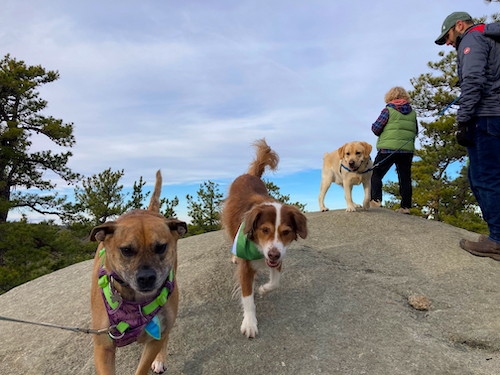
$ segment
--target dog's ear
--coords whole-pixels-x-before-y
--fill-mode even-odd
[[[362,142],[362,143],[364,147],[364,155],[363,155],[365,159],[370,157],[370,154],[372,150],[372,146],[366,142]]]
[[[344,157],[345,148],[346,144],[345,144],[339,148],[338,151],[338,152],[340,159],[343,159]]]
[[[255,236],[255,231],[257,224],[262,212],[261,213],[261,208],[260,206],[256,206],[249,211],[244,215],[244,220],[245,226],[244,224],[243,232],[247,237],[250,240],[254,240]]]
[[[90,240],[93,241],[97,241],[101,242],[105,240],[106,235],[114,233],[114,232],[116,228],[117,224],[115,221],[110,221],[112,222],[107,222],[103,224],[93,228],[90,235]]]
[[[175,232],[181,237],[187,233],[187,224],[184,222],[174,218],[167,218],[166,221],[167,225],[171,231]]]
[[[290,211],[290,215],[295,228],[295,232],[302,238],[304,239],[306,238],[308,234],[307,223],[307,219],[303,213],[295,206],[287,206],[288,210]]]

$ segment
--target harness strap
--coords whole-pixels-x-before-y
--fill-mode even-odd
[[[104,265],[105,249],[103,248],[98,255],[102,257],[100,273],[98,284],[101,289],[105,302],[109,307],[106,307],[109,319],[113,326],[120,334],[119,336],[109,333],[109,337],[113,340],[116,346],[123,346],[135,341],[143,327],[147,333],[159,341],[161,334],[160,323],[156,315],[160,308],[166,304],[169,296],[173,291],[175,287],[174,280],[174,272],[173,267],[171,270],[160,293],[150,302],[145,301],[141,303],[123,300],[119,293],[113,288],[113,281],[117,280],[115,272],[107,273]]]
[[[104,274],[106,275],[101,276],[98,281],[98,285],[101,287],[107,301],[110,306],[113,310],[117,309],[118,305],[119,305],[120,301],[115,298],[112,297],[116,295],[117,294],[114,294],[111,288],[111,286],[109,282],[108,274]]]
[[[143,311],[145,315],[149,315],[151,313],[157,308],[162,306],[167,302],[169,291],[166,287],[163,287],[160,294],[159,294],[157,298],[147,305],[142,308]],[[173,272],[173,268],[169,274],[168,281],[172,282],[174,273]]]
[[[116,328],[120,333],[124,333],[126,330],[127,329],[128,329],[130,325],[127,323],[122,321],[122,322],[119,323],[116,327]]]

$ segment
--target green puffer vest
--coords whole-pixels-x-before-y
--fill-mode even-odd
[[[405,115],[393,108],[387,107],[389,111],[389,119],[378,139],[376,147],[379,149],[400,150],[407,151],[415,151],[415,136],[417,131],[416,112],[413,110],[409,113]],[[408,142],[411,138],[412,140]]]

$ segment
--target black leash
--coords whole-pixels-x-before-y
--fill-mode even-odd
[[[418,132],[413,137],[409,139],[398,149],[389,154],[390,155],[374,165],[373,168],[374,169],[378,167],[382,164],[387,161],[396,153],[402,149],[405,145],[411,141],[413,141],[421,132],[425,130],[426,129],[423,129]],[[450,103],[445,109],[438,114],[438,118],[446,112],[460,97],[459,95],[455,100]]]

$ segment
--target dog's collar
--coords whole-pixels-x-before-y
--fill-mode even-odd
[[[357,168],[354,170],[352,170],[348,168],[342,164],[342,160],[341,158],[340,165],[340,171],[343,168],[348,171],[350,172],[362,174],[367,173],[373,170],[373,168],[369,168],[366,170],[362,172],[358,172],[358,171],[361,166],[361,165]],[[369,161],[371,161],[371,157],[370,157],[367,163],[368,166]]]
[[[141,332],[145,330],[149,335],[158,340],[161,338],[160,322],[156,316],[161,307],[165,304],[175,288],[174,270],[172,269],[163,286],[156,296],[143,302],[139,302],[124,300],[116,290],[113,285],[116,280],[114,276],[114,272],[107,273],[103,263],[105,263],[103,258],[101,264],[98,276],[98,284],[100,287],[109,320],[110,326],[115,329],[109,336],[117,347],[124,346],[136,341]],[[106,250],[102,249],[99,255],[104,258]]]
[[[250,240],[247,237],[243,232],[242,228],[244,227],[244,220],[239,228],[231,249],[232,253],[239,258],[247,260],[254,260],[263,259],[264,255],[260,252],[255,244]]]

